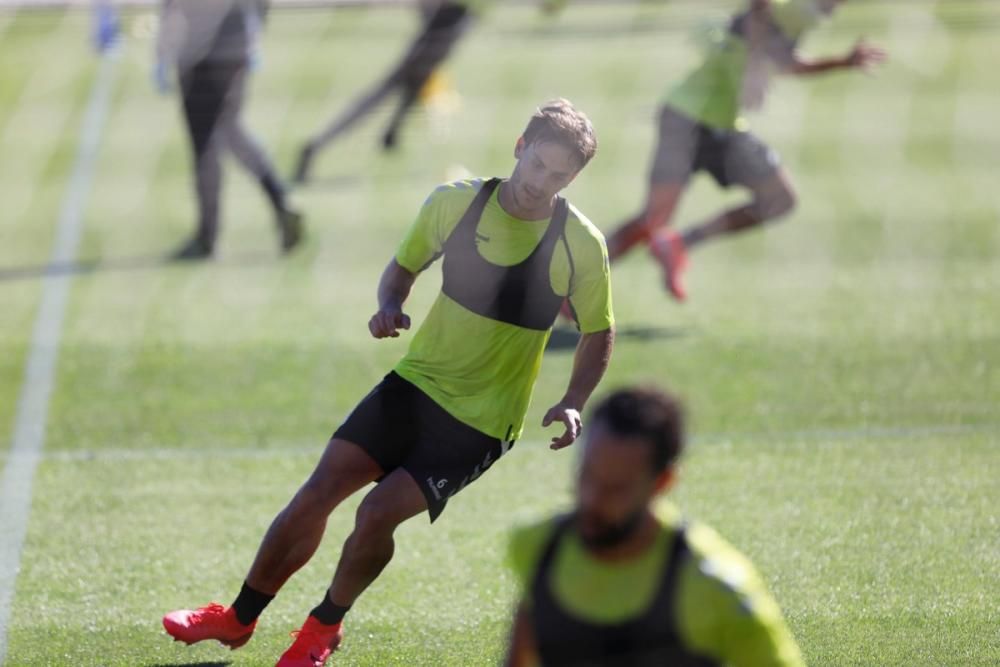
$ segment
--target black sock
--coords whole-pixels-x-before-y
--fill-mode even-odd
[[[351,606],[340,606],[333,603],[328,594],[324,594],[322,602],[310,612],[310,615],[324,625],[335,625],[341,622],[347,612]]]
[[[237,618],[242,625],[249,625],[257,619],[274,597],[274,595],[265,594],[252,588],[245,582],[244,582],[240,592],[232,605]]]

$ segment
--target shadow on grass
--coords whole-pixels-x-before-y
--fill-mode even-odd
[[[172,266],[196,266],[200,265],[242,268],[269,265],[273,264],[278,258],[275,252],[247,252],[220,258],[197,260],[178,260],[169,255],[152,255],[94,260],[83,260],[4,268],[0,266],[0,282],[23,281],[63,275],[85,275],[106,272],[125,272],[151,270]]]
[[[621,343],[627,340],[635,340],[640,342],[678,338],[688,335],[688,331],[680,328],[637,326],[633,327],[618,327],[616,334],[616,343]],[[566,327],[556,327],[552,332],[545,351],[558,352],[574,350],[582,334],[574,328]]]

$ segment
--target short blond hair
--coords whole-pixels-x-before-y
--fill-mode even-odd
[[[557,98],[548,102],[535,111],[522,135],[526,146],[534,143],[555,142],[573,151],[580,163],[581,170],[593,158],[597,149],[597,141],[591,121],[584,113],[578,110],[565,98]]]

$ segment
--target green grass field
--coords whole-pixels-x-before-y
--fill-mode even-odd
[[[264,201],[243,173],[230,168],[219,259],[203,265],[175,265],[161,260],[193,226],[188,154],[176,101],[152,92],[148,15],[133,13],[83,219],[84,234],[66,311],[42,461],[38,466],[8,631],[7,666],[271,665],[328,584],[357,499],[335,511],[322,549],[269,607],[252,642],[234,654],[214,645],[174,645],[159,624],[164,611],[214,600],[231,602],[267,524],[306,476],[334,427],[406,349],[408,338],[376,342],[366,334],[378,276],[426,194],[459,166],[483,175],[510,173],[514,140],[535,104],[560,94],[591,114],[602,146],[567,195],[605,231],[639,206],[654,135],[653,112],[668,84],[698,58],[689,33],[732,2],[624,3],[572,7],[556,22],[525,6],[496,8],[472,33],[449,66],[463,105],[450,115],[422,111],[410,120],[399,153],[385,157],[376,146],[388,109],[321,156],[315,184],[294,194],[308,218],[310,236],[301,253],[282,259]],[[1000,661],[1000,216],[997,68],[1000,3],[957,1],[852,3],[804,45],[814,55],[848,48],[859,34],[888,47],[892,61],[877,76],[837,75],[812,81],[781,80],[754,128],[782,153],[800,191],[801,207],[783,224],[698,251],[689,276],[690,302],[680,307],[664,296],[656,266],[641,252],[616,265],[613,278],[620,337],[604,388],[637,381],[657,381],[686,397],[695,437],[676,500],[690,516],[710,523],[755,561],[769,582],[810,665],[997,665]],[[556,347],[547,356],[529,416],[530,427],[512,454],[457,499],[432,529],[421,516],[400,529],[396,559],[352,610],[336,665],[474,666],[499,663],[515,586],[504,566],[505,535],[512,526],[567,506],[575,454],[549,451],[540,416],[565,388],[571,351]],[[86,12],[0,12],[0,465],[6,463],[45,273],[98,61],[88,50]],[[394,60],[416,23],[405,8],[275,12],[250,101],[249,124],[288,173],[301,141]],[[686,225],[741,197],[698,177],[676,220]],[[439,286],[437,270],[420,279],[408,309],[418,323]]]

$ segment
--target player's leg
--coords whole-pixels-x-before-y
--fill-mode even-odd
[[[404,120],[409,111],[418,99],[421,86],[406,84],[401,93],[399,101],[387,126],[382,138],[382,145],[384,150],[391,150],[395,148],[398,142],[398,134]]]
[[[614,261],[621,257],[638,244],[647,242],[654,231],[669,224],[687,186],[687,180],[683,182],[671,183],[651,183],[645,204],[641,212],[615,229],[607,240],[609,259]]]
[[[344,544],[333,581],[320,604],[314,609],[296,635],[296,639],[277,663],[278,667],[306,664],[322,664],[337,647],[343,635],[342,626],[343,617],[357,598],[379,575],[392,558],[395,550],[394,534],[397,527],[408,519],[426,510],[428,506],[424,495],[410,474],[401,468],[397,468],[380,481],[377,487],[366,495],[357,511],[354,529]],[[315,662],[301,662],[308,658]]]
[[[688,249],[716,237],[742,232],[768,222],[775,221],[789,214],[796,206],[796,194],[788,173],[781,165],[778,155],[752,134],[745,132],[735,132],[726,140],[724,168],[724,173],[712,172],[720,184],[726,186],[733,184],[745,187],[751,194],[751,200],[745,204],[723,211],[709,219],[684,231],[681,238]]]
[[[226,93],[226,83],[215,64],[202,62],[180,73],[184,116],[192,149],[198,216],[197,230],[193,238],[173,255],[178,259],[195,259],[207,257],[212,254],[218,233],[222,178],[221,155],[223,141],[218,130]]]
[[[166,631],[177,639],[189,643],[214,638],[234,648],[248,640],[254,629],[257,618],[289,577],[311,558],[321,541],[329,514],[338,504],[355,491],[395,469],[406,453],[408,433],[413,431],[411,424],[411,385],[391,373],[364,398],[334,434],[312,473],[285,508],[275,518],[261,543],[239,594],[229,608],[215,603],[193,610],[179,610],[166,615],[163,620]]]
[[[377,577],[393,557],[395,545],[393,536],[397,527],[406,520],[426,510],[428,506],[426,498],[410,474],[402,469],[397,469],[380,482],[363,500],[357,511],[354,529],[346,541],[328,595],[333,603],[345,607],[351,606],[357,598]]]
[[[394,148],[397,142],[399,130],[408,112],[419,98],[422,90],[438,67],[444,62],[468,26],[468,10],[464,5],[446,2],[429,18],[422,33],[414,42],[399,69],[399,76],[402,86],[401,98],[383,135],[383,148],[388,149]]]
[[[684,230],[681,234],[665,229],[655,233],[650,245],[651,250],[663,268],[666,287],[677,300],[684,300],[686,296],[683,273],[687,265],[688,250],[718,236],[740,232],[786,215],[795,206],[795,196],[787,175],[781,167],[776,153],[748,132],[710,131],[700,142],[695,162],[709,171],[720,186],[742,185],[750,190],[752,197],[750,202],[721,212],[708,220]]]
[[[163,624],[168,633],[178,641],[190,644],[209,639],[235,649],[250,640],[259,616],[288,578],[311,558],[321,542],[328,516],[337,505],[354,492],[382,475],[383,469],[359,446],[334,437],[330,442],[312,474],[289,503],[276,517],[265,535],[239,594],[231,606],[226,608],[214,602],[194,610],[182,609],[164,615]]]
[[[382,467],[361,447],[349,441],[332,438],[314,471],[288,504],[276,517],[265,535],[246,578],[247,584],[256,590],[274,596],[292,574],[310,559],[320,544],[329,514],[345,499],[364,486],[383,475]]]
[[[643,208],[638,214],[623,223],[610,234],[607,241],[609,256],[612,261],[621,257],[637,245],[648,242],[651,233],[669,224],[684,192],[694,169],[694,160],[698,145],[698,124],[665,105],[660,111],[658,122],[658,142],[649,176],[649,189]]]
[[[242,112],[245,99],[248,75],[248,70],[244,66],[236,72],[228,94],[220,123],[220,131],[223,135],[227,146],[241,165],[255,177],[270,202],[281,237],[282,250],[288,251],[297,245],[302,236],[302,215],[288,205],[286,189],[267,154],[245,127],[242,120]]]
[[[357,122],[377,108],[378,104],[391,93],[398,84],[394,71],[350,106],[324,129],[309,139],[301,149],[293,178],[296,183],[303,183],[308,180],[313,160],[318,152],[331,142],[349,129]]]

